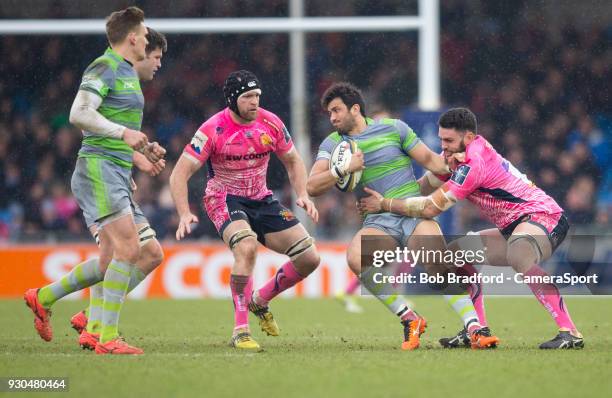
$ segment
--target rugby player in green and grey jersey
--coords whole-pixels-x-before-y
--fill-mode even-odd
[[[71,183],[73,193],[83,212],[88,228],[99,230],[100,242],[110,242],[114,255],[109,264],[103,264],[97,259],[88,260],[74,267],[72,271],[58,281],[39,289],[31,289],[26,292],[25,301],[35,314],[35,328],[44,340],[49,341],[52,337],[49,308],[58,300],[68,294],[92,285],[103,280],[104,300],[102,306],[102,326],[99,341],[94,351],[99,354],[142,354],[143,350],[129,345],[118,336],[118,319],[131,274],[139,255],[138,235],[133,217],[134,204],[132,199],[131,182],[132,157],[134,150],[141,151],[150,162],[157,163],[166,152],[156,143],[149,143],[146,135],[140,131],[144,101],[137,74],[133,67],[134,63],[144,59],[147,42],[143,11],[134,6],[111,14],[107,20],[106,31],[110,46],[103,55],[91,63],[86,70],[70,112],[70,121],[84,132],[84,138]]]
[[[330,114],[330,121],[336,129],[321,144],[307,184],[308,193],[312,196],[319,196],[331,189],[339,178],[357,170],[364,170],[355,192],[358,198],[364,196],[363,187],[365,186],[384,193],[384,197],[401,199],[420,195],[420,189],[411,166],[412,160],[436,174],[447,174],[449,170],[443,157],[432,152],[403,121],[395,119],[381,119],[376,121],[366,117],[365,104],[361,92],[350,83],[337,83],[328,88],[321,98],[322,107]],[[347,250],[347,262],[352,271],[358,276],[362,273],[361,254],[361,236],[376,236],[381,245],[378,249],[394,250],[398,245],[417,250],[422,248],[444,250],[445,243],[437,221],[398,216],[387,212],[367,215],[364,219],[362,229],[356,233]],[[381,290],[374,286],[366,286],[373,294],[401,319],[404,330],[403,350],[412,350],[418,348],[420,335],[424,332],[426,325],[425,319],[412,310],[402,296],[381,294]],[[328,167],[334,147],[343,140],[355,140],[359,150],[352,156],[350,163],[345,170]],[[461,317],[471,323],[478,319],[468,294],[449,296]],[[429,273],[443,272],[444,264],[424,264]],[[367,272],[365,263],[363,271]]]

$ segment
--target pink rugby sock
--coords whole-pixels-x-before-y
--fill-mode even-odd
[[[345,290],[345,295],[353,295],[360,285],[360,279],[355,276],[354,275],[348,284]]]
[[[486,317],[485,309],[484,304],[484,297],[482,293],[482,284],[479,283],[475,284],[471,284],[468,288],[468,292],[472,301],[478,317],[479,323],[482,327],[487,327],[488,323]],[[465,264],[464,266],[457,269],[457,273],[461,275],[468,275],[466,276],[476,275],[480,272],[471,264]]]
[[[230,277],[230,285],[234,307],[234,317],[235,323],[234,330],[241,328],[249,328],[248,317],[248,303],[252,294],[253,280],[251,276],[243,275],[236,275],[232,274]]]
[[[533,293],[541,304],[547,309],[557,324],[559,328],[565,328],[571,331],[576,330],[574,323],[572,321],[568,311],[560,294],[556,286],[550,283],[535,283],[528,283],[528,284]],[[549,274],[536,264],[526,271],[524,276],[546,276]]]
[[[290,260],[282,266],[278,270],[274,277],[269,280],[264,286],[257,291],[256,299],[256,303],[264,306],[275,297],[282,292],[292,287],[305,278],[299,274]]]

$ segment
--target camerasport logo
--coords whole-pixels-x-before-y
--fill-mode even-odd
[[[288,209],[284,209],[279,212],[279,215],[286,221],[290,221],[294,219],[295,219],[295,217],[293,213],[289,210]]]

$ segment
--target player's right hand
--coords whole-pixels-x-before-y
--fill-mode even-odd
[[[156,142],[148,143],[144,148],[143,153],[148,160],[152,163],[156,163],[160,161],[166,154],[166,150],[160,145]]]
[[[351,173],[356,171],[365,169],[364,162],[364,156],[362,151],[358,149],[353,155],[352,154],[351,160],[347,169],[348,172]]]
[[[148,138],[144,133],[139,131],[126,128],[123,133],[122,139],[133,149],[139,152],[143,152],[144,148],[148,145]]]
[[[197,217],[191,213],[187,213],[187,214],[180,216],[180,221],[176,233],[176,240],[180,240],[186,236],[186,234],[191,234],[191,224],[200,222]]]

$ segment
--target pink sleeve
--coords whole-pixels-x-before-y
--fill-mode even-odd
[[[485,170],[482,166],[482,162],[480,158],[476,157],[463,164],[459,165],[450,178],[444,185],[444,190],[452,192],[458,200],[463,200],[482,185],[482,179]]]
[[[276,144],[275,153],[279,154],[283,154],[288,152],[294,147],[293,142],[288,130],[280,118],[271,112],[267,112],[266,117],[269,126],[271,131],[274,135],[276,139]]]
[[[213,138],[214,136],[211,129],[205,123],[196,131],[190,143],[185,146],[183,153],[193,158],[202,164],[206,162],[206,161],[212,153],[213,145]]]

